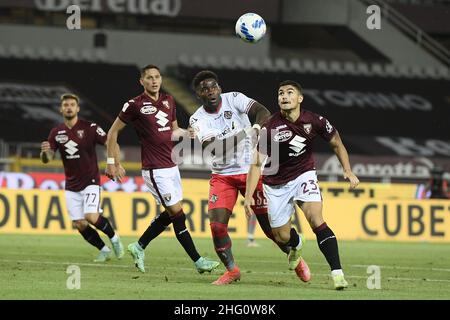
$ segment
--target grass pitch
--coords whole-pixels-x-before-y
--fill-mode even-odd
[[[137,299],[166,300],[197,299],[201,300],[216,299],[249,300],[260,299],[273,300],[308,299],[450,299],[450,244],[339,241],[341,259],[349,288],[343,291],[334,291],[328,267],[314,239],[307,241],[303,255],[312,270],[312,280],[306,284],[299,281],[294,272],[288,270],[286,257],[268,239],[257,240],[261,247],[247,248],[244,240],[233,239],[233,253],[242,273],[241,282],[219,287],[209,284],[224,272],[223,265],[213,272],[200,275],[175,238],[157,238],[146,248],[146,274],[137,271],[128,253],[122,260],[113,259],[107,263],[99,264],[92,262],[97,253],[96,249],[86,243],[81,236],[49,236],[0,234],[0,299]],[[70,274],[66,273],[68,265],[77,265],[81,271],[80,290],[68,290],[66,283]],[[367,289],[368,276],[367,269],[369,265],[380,266],[381,275],[381,289]],[[201,254],[217,260],[211,239],[194,239]],[[125,246],[137,238],[122,237]]]

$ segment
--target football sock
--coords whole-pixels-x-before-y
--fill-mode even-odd
[[[256,219],[255,215],[252,215],[248,221],[248,227],[247,229],[248,233],[248,237],[247,235],[248,240],[253,241],[254,239],[254,235],[256,227]]]
[[[291,228],[290,233],[290,239],[288,243],[289,246],[296,249],[300,246],[300,239],[299,235],[295,229],[293,228]]]
[[[265,234],[267,238],[271,239],[274,243],[275,242],[284,253],[288,254],[290,250],[290,248],[288,244],[280,244],[276,242],[274,237],[272,231],[268,218],[268,214],[266,213],[264,214],[259,214],[255,215],[261,228]]]
[[[83,231],[79,231],[80,233],[86,241],[100,250],[104,247],[105,247],[105,244],[101,238],[96,230],[89,226],[87,226]]]
[[[338,245],[337,240],[332,230],[328,227],[325,221],[323,224],[312,230],[316,235],[317,240],[319,247],[321,251],[325,257],[332,270],[342,269],[341,267],[338,249]]]
[[[145,249],[150,242],[165,230],[167,226],[169,226],[172,222],[167,211],[165,211],[160,214],[154,219],[153,220],[150,225],[142,235],[138,241],[138,243],[142,249]]]
[[[227,224],[216,222],[211,222],[210,224],[215,250],[222,262],[229,271],[233,270],[235,266],[233,255],[231,249],[232,244],[231,239],[228,234],[228,228]]]
[[[175,216],[170,216],[171,221],[172,220],[174,231],[179,242],[183,247],[186,252],[189,256],[194,262],[198,260],[200,256],[196,249],[190,234],[186,226],[185,222],[186,218],[184,213],[181,209],[181,211],[174,215]]]
[[[94,223],[95,227],[100,230],[104,233],[111,239],[115,234],[115,233],[108,219],[100,215],[96,222]]]

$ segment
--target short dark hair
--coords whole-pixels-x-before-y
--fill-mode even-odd
[[[155,69],[159,71],[161,73],[160,69],[156,65],[150,64],[148,65],[147,65],[141,69],[140,74],[141,72],[141,76],[143,76],[147,70],[151,69]]]
[[[203,80],[212,78],[213,79],[217,82],[219,81],[217,74],[212,71],[208,70],[205,70],[201,71],[195,75],[192,81],[192,86],[194,90],[197,88],[197,87]]]
[[[280,87],[290,85],[296,88],[302,96],[302,89],[299,83],[295,81],[291,80],[287,80],[280,82],[278,86],[278,91]]]
[[[77,100],[76,101],[78,105],[79,103],[79,98],[76,94],[70,93],[65,93],[61,95],[60,100],[61,104],[64,100],[71,99]]]

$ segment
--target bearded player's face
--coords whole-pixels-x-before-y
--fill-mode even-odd
[[[77,99],[73,99],[69,98],[71,99],[64,99],[61,104],[60,111],[63,116],[65,119],[70,120],[76,117],[79,111],[79,106],[76,100]]]

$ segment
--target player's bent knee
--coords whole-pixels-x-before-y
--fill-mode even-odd
[[[73,221],[72,222],[72,226],[77,229],[77,230],[81,232],[82,231],[86,229],[88,225],[88,222],[85,220],[75,220]]]
[[[220,238],[226,236],[228,233],[228,226],[225,224],[217,222],[211,222],[210,225],[211,231],[213,238]]]
[[[87,213],[86,215],[85,213],[85,218],[89,223],[94,225],[97,221],[99,217],[99,214],[97,213]]]

